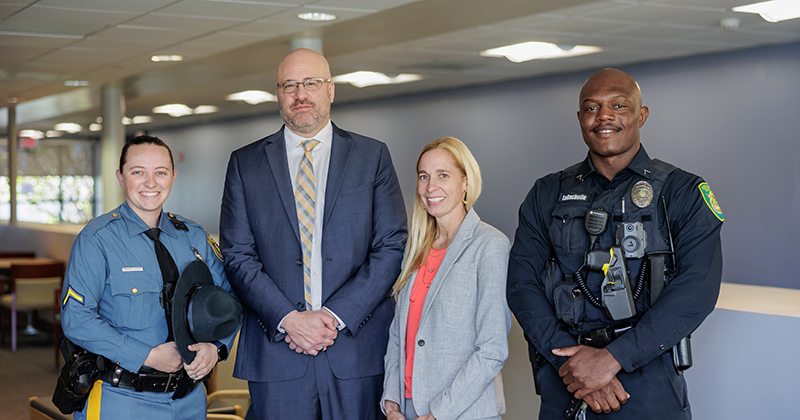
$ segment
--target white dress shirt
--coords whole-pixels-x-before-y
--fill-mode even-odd
[[[313,239],[311,251],[311,297],[313,310],[320,310],[322,306],[322,258],[321,251],[323,228],[323,220],[325,204],[325,195],[333,137],[332,124],[329,120],[327,125],[312,138],[305,138],[284,127],[284,135],[288,164],[293,191],[296,191],[298,182],[297,178],[304,151],[303,142],[313,139],[320,142],[311,152],[311,156],[315,180],[315,204],[313,230]],[[331,312],[340,324],[339,330],[344,327],[341,319]]]

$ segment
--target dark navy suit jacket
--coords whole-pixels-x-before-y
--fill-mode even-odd
[[[322,304],[339,316],[347,326],[327,350],[333,374],[342,380],[383,374],[383,363],[394,306],[389,290],[399,274],[407,232],[407,220],[400,187],[386,145],[376,140],[341,130],[334,125],[328,178],[325,194],[322,252]],[[305,308],[302,258],[295,202],[282,130],[233,152],[228,165],[221,210],[220,237],[225,268],[232,286],[245,307],[244,322],[238,346],[234,375],[238,378],[251,381],[274,381],[296,379],[304,375],[311,357],[291,350],[276,331],[279,323],[289,312]]]

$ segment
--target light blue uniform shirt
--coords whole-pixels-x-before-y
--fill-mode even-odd
[[[168,332],[164,309],[158,301],[163,285],[161,272],[155,254],[153,241],[144,234],[149,228],[125,201],[120,207],[89,222],[77,237],[71,251],[62,298],[62,321],[64,333],[71,341],[93,353],[102,355],[130,371],[137,372],[153,348],[165,342]],[[166,213],[162,213],[158,226],[162,231],[160,239],[169,251],[180,271],[197,258],[192,248],[196,249],[212,273],[214,283],[233,294],[224,272],[222,262],[205,230],[193,221],[177,216],[189,230],[177,230]],[[235,334],[220,341],[231,348]]]

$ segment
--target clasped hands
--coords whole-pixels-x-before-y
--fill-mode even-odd
[[[288,314],[280,325],[287,333],[284,339],[291,349],[299,353],[315,356],[321,351],[326,351],[328,347],[334,344],[334,340],[337,338],[339,322],[324,307],[322,310],[314,311],[294,311]]]
[[[169,341],[152,348],[143,365],[157,370],[163,372],[174,373],[184,368],[193,380],[198,380],[209,374],[216,364],[218,358],[216,345],[209,343],[195,343],[188,346],[188,350],[196,352],[195,357],[191,364],[185,364],[182,359],[174,341]]]
[[[553,354],[570,358],[561,367],[558,372],[567,386],[567,390],[579,399],[583,399],[594,411],[607,413],[618,410],[630,397],[616,377],[617,372],[621,371],[621,365],[608,350],[581,345],[552,350]]]

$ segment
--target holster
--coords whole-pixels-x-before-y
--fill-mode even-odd
[[[70,342],[66,337],[62,336],[59,347],[66,362],[58,378],[52,400],[55,405],[64,415],[83,410],[85,403],[105,361],[103,357],[93,354]]]
[[[524,335],[525,339],[528,343],[529,357],[531,363],[534,383],[535,388],[535,392],[537,395],[541,395],[541,390],[540,385],[538,382],[538,374],[539,370],[543,367],[546,362],[546,360],[538,351],[527,336],[528,335]]]

